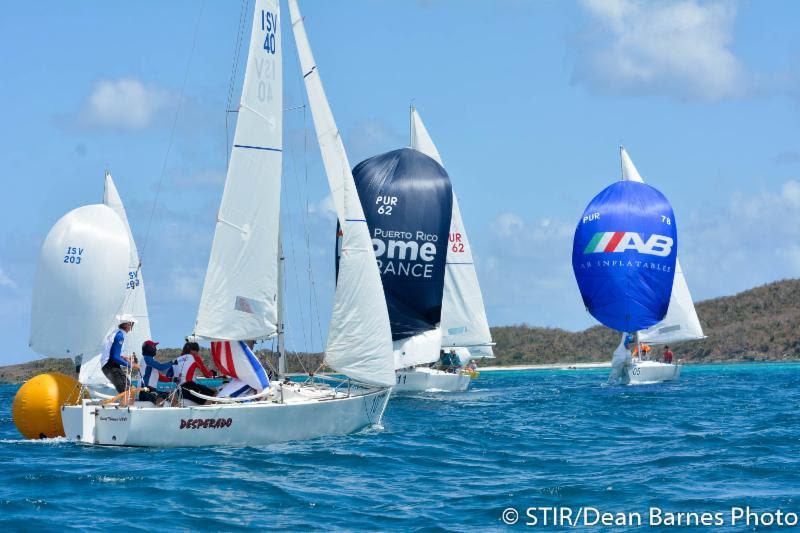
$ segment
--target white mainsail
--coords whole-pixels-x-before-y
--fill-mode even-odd
[[[195,336],[212,340],[240,340],[269,338],[277,332],[278,253],[282,154],[282,53],[277,0],[256,0],[249,50],[233,146],[195,328]]]
[[[114,326],[115,318],[120,311],[125,295],[125,288],[121,280],[127,275],[130,252],[130,243],[124,223],[112,209],[101,203],[74,209],[65,215],[52,227],[42,246],[37,264],[32,303],[30,346],[35,352],[48,357],[74,357],[98,353],[108,331]]]
[[[663,320],[647,329],[639,332],[639,341],[651,344],[665,344],[705,338],[680,263],[676,260],[675,273],[669,305],[667,313]],[[622,170],[622,180],[644,182],[625,149],[621,147],[620,151]]]
[[[110,174],[106,172],[104,187],[103,203],[115,211],[126,228],[130,246],[130,258],[128,270],[124,279],[125,295],[120,314],[129,314],[135,317],[137,321],[133,329],[127,334],[123,350],[124,355],[140,354],[142,344],[151,338],[151,334],[145,292],[144,280],[141,272],[139,255],[121,198]],[[84,358],[80,369],[79,382],[88,385],[104,385],[109,381],[102,372],[100,364],[101,354],[99,353],[88,359]],[[118,325],[114,324],[112,329]]]
[[[296,0],[289,0],[290,16],[304,81],[325,169],[343,235],[334,305],[328,335],[325,358],[328,365],[352,378],[374,384],[389,386],[395,383],[394,364],[389,317],[379,272],[365,217],[356,189],[349,162],[317,69]]]
[[[471,249],[461,215],[457,198],[454,191],[452,214],[447,255],[440,328],[442,335],[441,348],[468,348],[470,358],[493,357],[492,340],[480,287],[475,269]],[[416,109],[411,109],[411,148],[426,154],[443,166],[441,157],[419,115]]]

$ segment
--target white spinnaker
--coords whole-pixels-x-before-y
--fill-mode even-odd
[[[127,334],[123,350],[123,355],[141,354],[141,347],[143,343],[151,338],[151,334],[143,279],[138,252],[122,201],[111,176],[107,173],[105,179],[103,203],[115,211],[125,226],[130,244],[130,258],[128,271],[123,282],[126,290],[120,314],[129,314],[135,317],[137,321],[133,329]],[[99,353],[89,358],[84,358],[80,370],[79,381],[84,384],[93,385],[107,384],[108,380],[102,372],[100,364],[101,354]],[[112,329],[118,325],[114,324]]]
[[[390,386],[395,382],[394,361],[388,312],[378,268],[364,213],[358,197],[349,162],[317,69],[296,0],[289,0],[289,9],[302,72],[323,161],[343,235],[334,305],[328,335],[325,358],[328,365],[352,378],[377,385]]]
[[[651,344],[665,344],[705,338],[680,263],[676,260],[675,273],[668,310],[663,320],[647,329],[639,332],[639,341]],[[620,152],[622,168],[622,180],[644,182],[625,149],[620,147]]]
[[[278,254],[282,152],[282,55],[278,0],[256,0],[248,56],[233,146],[195,328],[195,335],[206,339],[223,340],[263,339],[273,336],[276,331],[277,314]]]
[[[112,209],[102,204],[95,204],[74,209],[65,215],[52,227],[42,246],[38,260],[32,300],[30,347],[39,354],[51,357],[73,357],[98,353],[108,331],[114,326],[125,296],[123,280],[127,274],[130,251],[130,243],[124,223]]]
[[[443,349],[462,347],[468,348],[472,358],[493,357],[492,340],[480,287],[475,269],[471,249],[461,215],[457,198],[454,191],[452,214],[447,254],[440,328],[442,336],[441,345]],[[440,155],[433,142],[416,109],[411,109],[411,147],[429,156],[443,166]]]

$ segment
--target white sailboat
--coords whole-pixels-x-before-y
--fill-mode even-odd
[[[703,331],[696,312],[680,262],[676,259],[675,274],[667,313],[662,321],[644,330],[637,332],[634,344],[661,345],[671,345],[686,341],[705,338]],[[615,352],[612,362],[612,377],[627,371],[629,384],[653,383],[679,379],[682,367],[678,362],[667,363],[644,357],[631,357],[631,353],[625,346],[625,334]],[[620,147],[622,174],[622,180],[629,181],[644,182],[625,149]],[[640,354],[643,350],[637,350]]]
[[[455,192],[453,192],[453,204],[445,273],[440,327],[438,328],[441,338],[436,350],[436,361],[440,350],[455,354],[464,366],[471,360],[494,357],[492,348],[493,344],[481,292],[474,265],[471,248],[463,222]],[[423,391],[427,390],[462,391],[468,388],[472,374],[465,372],[450,372],[430,367],[426,365],[405,369],[399,366],[395,391]],[[417,110],[412,106],[410,126],[410,147],[427,155],[443,166],[442,159]]]
[[[122,353],[126,356],[134,356],[140,354],[142,344],[151,338],[151,334],[146,300],[144,280],[141,269],[140,259],[123,203],[110,174],[106,173],[105,177],[103,203],[114,211],[124,224],[130,245],[130,258],[128,270],[123,281],[125,295],[120,314],[127,314],[135,317],[137,321],[132,331],[127,334]],[[84,359],[80,365],[79,378],[80,383],[89,388],[90,391],[113,396],[116,392],[103,373],[100,364],[101,354],[97,353],[88,359]]]
[[[351,379],[300,384],[266,383],[265,371],[243,342],[249,339],[268,339],[282,333],[280,274],[280,188],[282,141],[282,87],[280,13],[277,0],[256,0],[247,63],[234,143],[194,333],[196,337],[211,341],[218,357],[225,358],[225,368],[256,391],[243,398],[214,398],[212,404],[157,408],[143,401],[128,406],[85,400],[82,405],[62,407],[64,426],[68,439],[103,445],[155,446],[254,445],[352,432],[380,422],[395,377],[388,314],[368,233],[347,160],[313,60],[297,4],[289,1],[293,28],[325,167],[344,234],[338,281],[325,355],[328,366]]]

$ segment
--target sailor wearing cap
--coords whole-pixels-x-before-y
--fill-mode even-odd
[[[156,359],[158,342],[151,340],[146,340],[141,347],[141,351],[144,360],[142,363],[143,369],[141,373],[143,385],[149,387],[154,390],[156,389],[159,381],[171,382],[171,378],[173,374],[173,368],[171,362],[161,362]],[[161,378],[162,372],[165,377]]]
[[[140,367],[135,363],[131,362],[122,355],[122,348],[125,338],[126,333],[130,332],[137,320],[132,315],[126,314],[116,316],[119,325],[117,330],[109,334],[105,341],[101,358],[101,367],[104,374],[114,386],[118,393],[122,393],[130,388],[130,382],[124,368],[138,369]]]

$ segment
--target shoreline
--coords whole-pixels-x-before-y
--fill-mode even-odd
[[[563,370],[580,369],[607,368],[611,368],[611,361],[607,362],[581,363],[558,363],[538,364],[518,365],[477,367],[479,372],[509,371],[530,370],[539,370],[558,369]]]

